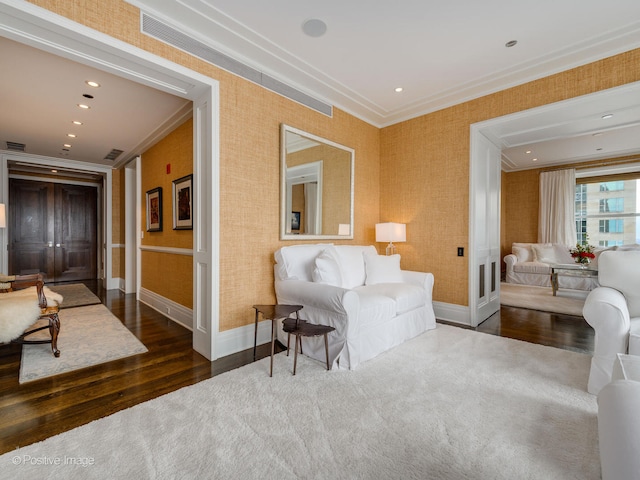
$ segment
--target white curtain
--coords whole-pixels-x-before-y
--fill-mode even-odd
[[[575,221],[575,169],[565,169],[561,170],[541,173],[540,178],[539,221],[539,227],[538,242],[545,243],[559,243],[567,245],[575,245],[577,240]]]
[[[304,184],[305,206],[305,233],[317,235],[321,234],[321,232],[317,231],[317,211],[318,205],[317,198],[318,184],[315,182]]]

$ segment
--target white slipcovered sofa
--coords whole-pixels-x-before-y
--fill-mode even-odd
[[[332,368],[351,369],[385,351],[436,326],[432,303],[433,275],[428,273],[400,270],[400,255],[380,256],[374,246],[355,246],[324,244],[307,244],[283,247],[275,253],[276,264],[274,268],[276,297],[279,304],[304,305],[299,317],[313,323],[335,327],[335,331],[329,334],[329,361]],[[325,362],[324,337],[304,337],[303,342],[303,354]],[[278,324],[278,339],[286,345],[286,335]]]
[[[570,247],[563,244],[541,243],[512,243],[512,253],[505,256],[506,272],[505,281],[509,283],[551,287],[551,264],[575,264],[575,260],[570,255]],[[596,277],[573,277],[559,275],[558,280],[558,288],[581,290],[591,290],[598,285]],[[600,252],[596,251],[596,258],[593,265],[597,267],[597,256]]]
[[[586,321],[595,330],[595,343],[588,384],[588,391],[593,394],[598,394],[601,389],[611,381],[614,364],[618,353],[627,353],[631,355],[640,355],[640,250],[623,251],[605,251],[600,256],[598,273],[600,286],[589,293],[583,308],[583,315]]]

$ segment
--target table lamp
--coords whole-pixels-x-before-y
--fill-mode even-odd
[[[376,242],[389,242],[386,248],[386,255],[392,255],[396,253],[393,242],[406,242],[406,224],[394,223],[380,223],[375,225],[376,231]]]

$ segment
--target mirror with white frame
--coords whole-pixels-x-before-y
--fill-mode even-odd
[[[281,128],[281,240],[321,239],[353,239],[354,155],[353,149],[283,124]]]

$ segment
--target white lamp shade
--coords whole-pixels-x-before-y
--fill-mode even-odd
[[[394,223],[381,223],[376,225],[376,242],[406,242],[406,224]]]
[[[5,204],[0,203],[0,228],[6,228],[6,208]]]

